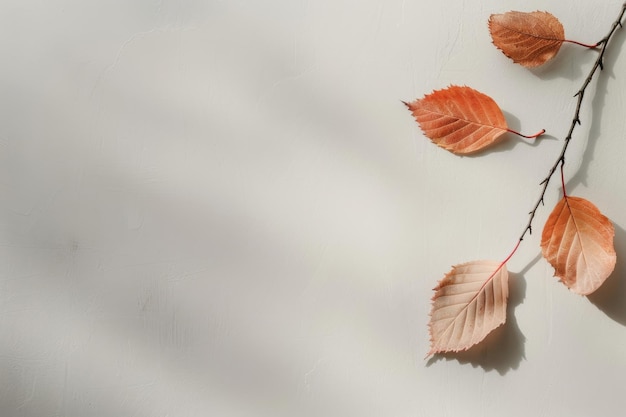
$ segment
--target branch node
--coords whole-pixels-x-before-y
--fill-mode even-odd
[[[621,20],[626,13],[626,3],[623,4],[621,12],[606,36],[601,39],[593,48],[602,46],[596,60],[587,77],[580,88],[572,97],[577,98],[576,107],[568,133],[564,140],[561,152],[549,171],[547,177],[541,181],[540,186],[543,187],[540,195],[534,207],[529,214],[529,221],[520,238],[520,243],[527,232],[532,235],[532,223],[539,206],[545,206],[544,200],[547,188],[550,180],[559,166],[561,164],[561,180],[563,188],[563,193],[566,197],[564,174],[565,155],[575,127],[582,124],[580,118],[580,111],[584,95],[586,90],[598,68],[604,70],[604,54],[609,43],[617,27],[622,27]]]

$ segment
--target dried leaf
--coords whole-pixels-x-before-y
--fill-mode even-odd
[[[543,11],[527,12],[512,11],[502,14],[494,14],[489,17],[489,28],[494,45],[515,62],[529,68],[541,65],[551,59],[556,55],[565,39],[563,26],[557,18],[551,14]]]
[[[457,265],[438,283],[433,299],[430,322],[431,348],[427,356],[440,352],[457,351],[465,350],[484,339],[490,332],[506,321],[506,310],[508,294],[508,273],[504,263],[485,260],[480,260]]]
[[[608,277],[614,269],[616,262],[616,255],[613,244],[614,228],[610,220],[599,211],[596,206],[587,200],[577,197],[565,196],[556,206],[550,215],[543,229],[541,245],[543,255],[555,269],[555,275],[569,288],[576,293],[586,295],[595,291]]]
[[[435,144],[456,154],[466,154],[478,151],[491,144],[509,129],[502,112],[493,99],[486,95],[466,86],[451,86],[446,89],[435,91],[421,99],[406,104],[420,126],[425,135],[431,139]]]

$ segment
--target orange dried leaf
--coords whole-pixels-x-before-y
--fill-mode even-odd
[[[599,211],[596,206],[587,200],[579,197],[565,196],[556,206],[550,215],[543,229],[541,245],[543,255],[555,269],[555,275],[569,288],[576,293],[583,295],[590,294],[600,287],[614,269],[616,262],[616,255],[613,244],[614,228],[610,220]]]
[[[551,59],[556,55],[565,39],[563,26],[557,18],[551,14],[543,11],[527,12],[512,11],[502,14],[494,14],[489,17],[489,28],[494,45],[515,62],[529,68],[541,65]]]
[[[405,104],[410,110],[426,136],[439,146],[457,154],[466,154],[478,151],[491,144],[509,129],[502,112],[493,99],[486,95],[466,86],[451,86],[446,89],[437,90],[421,99]]]
[[[435,289],[435,294],[432,299],[432,307],[429,326],[431,339],[431,349],[427,356],[441,352],[458,351],[465,350],[481,341],[493,330],[506,321],[506,310],[508,295],[508,273],[504,263],[485,260],[480,260],[457,265],[440,281]]]

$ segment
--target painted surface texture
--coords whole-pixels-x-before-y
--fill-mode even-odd
[[[515,65],[490,43],[487,22],[491,12],[548,10],[562,21],[567,38],[596,43],[607,31],[623,2],[491,1],[455,0],[440,2],[321,0],[218,1],[214,0],[62,1],[6,0],[0,3],[0,86],[0,415],[9,417],[192,416],[622,416],[626,407],[626,170],[626,30],[617,33],[600,79],[590,88],[568,156],[566,175],[569,192],[593,201],[615,224],[617,263],[614,275],[591,297],[576,296],[559,283],[540,254],[541,227],[561,195],[552,187],[536,220],[536,229],[507,265],[510,275],[509,321],[482,348],[456,358],[423,359],[429,349],[428,316],[433,287],[453,265],[471,259],[503,259],[517,241],[544,177],[559,151],[574,109],[574,95],[596,53],[567,43],[547,66],[530,70]],[[535,141],[510,136],[481,156],[455,157],[425,138],[403,103],[452,84],[468,85],[496,99],[511,128],[522,132],[546,128],[547,134]]]

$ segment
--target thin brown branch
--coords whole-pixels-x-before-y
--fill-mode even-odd
[[[563,168],[565,161],[565,155],[569,144],[576,126],[581,124],[580,117],[580,112],[585,92],[593,77],[598,69],[603,70],[603,62],[604,56],[610,41],[617,28],[622,26],[622,21],[623,17],[626,12],[626,3],[624,3],[619,14],[618,18],[614,21],[608,34],[596,44],[600,47],[599,54],[594,64],[585,80],[580,88],[574,96],[577,97],[576,107],[571,124],[560,153],[555,162],[550,169],[547,176],[540,184],[542,187],[540,195],[533,208],[529,213],[529,220],[519,239],[520,243],[527,233],[532,234],[532,223],[539,206],[543,204],[546,191],[549,183],[553,175],[559,166]]]

